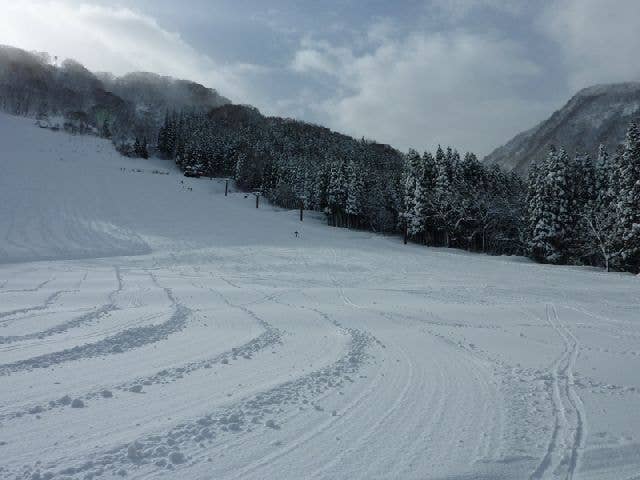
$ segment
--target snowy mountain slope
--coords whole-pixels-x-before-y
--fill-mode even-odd
[[[76,61],[69,59],[59,62],[46,53],[29,52],[15,47],[0,45],[0,110],[23,116],[51,116],[64,117],[70,128],[83,129],[95,129],[104,133],[106,121],[108,133],[121,141],[128,141],[133,135],[154,137],[167,112],[184,110],[202,112],[231,102],[222,96],[215,90],[188,80],[181,80],[146,72],[137,72],[117,77],[109,73],[93,73]]]
[[[32,120],[0,114],[0,141],[2,145],[2,173],[0,183],[0,263],[43,259],[96,257],[149,252],[154,245],[166,241],[187,243],[193,246],[262,242],[272,219],[255,211],[254,196],[245,199],[240,193],[243,202],[222,202],[219,194],[225,190],[222,181],[202,181],[185,178],[170,161],[133,159],[119,156],[109,141],[93,137],[66,135],[34,127]],[[292,235],[297,226],[293,222],[271,242],[277,242]]]
[[[586,269],[538,265],[519,258],[497,258],[403,244],[399,239],[327,227],[320,218],[308,217],[300,224],[296,212],[275,209],[235,192],[225,199],[221,181],[182,178],[168,162],[118,158],[104,141],[37,129],[27,120],[1,116],[0,246],[4,256],[0,271],[0,478],[288,479],[477,479],[633,479],[640,470],[640,381],[640,339],[638,281],[634,276]]]
[[[531,164],[536,162],[545,156],[550,145],[563,146],[571,153],[585,153],[595,156],[600,144],[606,145],[609,151],[613,152],[618,144],[622,143],[627,128],[631,121],[640,118],[640,83],[623,83],[608,85],[598,85],[581,90],[561,109],[557,111],[548,119],[533,128],[518,135],[503,146],[496,149],[483,160],[487,163],[496,163],[509,170],[514,170],[520,173],[526,172]]]

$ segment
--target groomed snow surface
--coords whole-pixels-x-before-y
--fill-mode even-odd
[[[38,129],[32,120],[0,116],[0,479],[85,479],[98,478],[211,479],[640,479],[640,279],[588,269],[537,265],[520,258],[498,258],[402,244],[400,239],[327,227],[319,216],[307,216],[301,224],[296,212],[255,205],[254,198],[235,191],[225,198],[222,180],[186,179],[167,161],[120,158],[107,141]]]

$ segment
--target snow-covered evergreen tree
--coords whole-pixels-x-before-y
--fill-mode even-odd
[[[607,271],[614,266],[619,254],[616,227],[617,220],[616,193],[617,188],[615,184],[617,181],[612,161],[604,145],[600,145],[597,160],[594,166],[594,193],[592,202],[582,206],[581,220],[584,227],[583,249],[583,255],[587,257],[592,256],[595,264],[602,264]]]
[[[629,126],[626,136],[623,153],[619,167],[618,216],[618,233],[621,244],[621,266],[626,270],[636,272],[640,271],[640,130],[635,122]]]
[[[411,148],[405,157],[404,172],[403,176],[402,209],[400,216],[400,229],[408,229],[409,235],[413,235],[413,231],[415,208],[416,190],[418,179],[421,175],[421,162],[420,155]]]
[[[345,212],[348,216],[349,226],[359,227],[361,221],[360,217],[363,212],[365,193],[366,195],[363,174],[360,167],[355,161],[351,160],[349,163],[347,170],[348,179],[347,196],[345,206]]]
[[[433,221],[433,201],[434,187],[436,175],[436,165],[433,157],[429,152],[425,152],[421,159],[421,163],[416,181],[413,209],[411,221],[409,228],[410,236],[417,237],[423,243],[427,243],[427,238],[430,226]]]
[[[569,234],[572,225],[571,206],[571,192],[570,181],[571,167],[569,157],[563,147],[558,151],[552,147],[549,152],[545,161],[541,164],[536,173],[538,177],[534,182],[532,201],[530,213],[531,229],[530,248],[532,256],[538,260],[550,263],[562,263],[568,261],[570,248]]]
[[[582,154],[577,156],[569,165],[569,185],[570,205],[569,210],[570,220],[567,237],[568,247],[567,255],[574,264],[592,264],[592,254],[587,247],[588,227],[585,222],[586,212],[594,212],[596,197],[596,167],[588,155]]]
[[[344,219],[343,217],[345,210],[347,195],[347,185],[346,170],[344,162],[340,160],[334,163],[331,169],[330,177],[327,196],[328,198],[328,212],[332,218],[332,224],[336,226],[344,226]]]
[[[435,157],[435,178],[433,192],[433,201],[435,226],[444,236],[444,242],[445,246],[450,246],[451,238],[456,220],[454,212],[455,207],[454,198],[455,192],[452,187],[452,175],[454,170],[453,165],[454,156],[451,148],[447,148],[446,154],[439,145]]]

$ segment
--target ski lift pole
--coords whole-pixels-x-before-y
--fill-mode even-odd
[[[300,197],[299,200],[300,219],[301,222],[303,222],[304,203],[305,197]]]

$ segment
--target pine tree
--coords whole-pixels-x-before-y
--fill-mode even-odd
[[[164,122],[160,128],[158,133],[157,146],[159,152],[164,156],[169,156],[168,145],[168,139],[169,117],[168,112],[166,112]]]
[[[624,152],[621,158],[619,169],[620,186],[618,196],[618,231],[619,239],[622,243],[621,256],[622,267],[626,270],[634,272],[640,271],[640,130],[636,123],[631,123],[628,129],[624,145]]]
[[[133,147],[133,152],[134,156],[139,157],[141,156],[141,145],[140,141],[138,137],[135,137],[135,139]]]
[[[343,216],[347,195],[347,190],[345,166],[343,161],[339,161],[334,164],[331,170],[330,179],[328,189],[328,211],[332,218],[334,226],[343,226]]]
[[[452,213],[454,205],[451,177],[453,170],[452,166],[453,154],[452,150],[448,147],[446,155],[439,145],[435,157],[435,179],[433,193],[434,218],[437,219],[436,228],[444,233],[444,246],[450,247],[450,242],[451,234],[453,230]]]
[[[236,163],[234,175],[234,179],[242,186],[246,186],[246,154],[242,153],[238,155]]]
[[[409,235],[413,235],[413,229],[415,210],[415,204],[417,181],[421,174],[421,160],[419,154],[411,148],[405,157],[402,199],[402,209],[400,215],[401,229],[407,229]]]
[[[543,242],[541,241],[540,230],[542,225],[543,213],[543,173],[546,169],[546,162],[535,163],[530,167],[527,184],[527,195],[526,199],[527,211],[527,243],[530,254],[535,260],[539,260],[544,256],[540,254],[544,248]],[[550,150],[547,155],[555,154],[555,150]]]
[[[359,227],[360,220],[360,216],[363,212],[363,205],[365,194],[365,190],[364,179],[361,170],[355,161],[351,160],[349,163],[347,170],[348,179],[347,196],[345,206],[345,213],[348,215],[349,227]]]
[[[584,254],[590,256],[601,259],[601,263],[608,272],[614,264],[618,255],[616,244],[617,233],[616,228],[616,199],[614,183],[615,179],[612,162],[604,146],[600,145],[597,159],[594,169],[594,194],[592,203],[583,206],[582,213],[582,220],[584,227]]]
[[[147,146],[147,138],[145,137],[144,136],[143,141],[140,145],[140,147],[139,156],[144,159],[148,159],[149,157]]]
[[[596,188],[596,168],[588,155],[578,155],[569,166],[570,221],[567,238],[568,246],[568,256],[577,263],[584,264],[592,264],[594,260],[592,251],[587,247],[588,239],[588,226],[585,220],[587,213],[594,211],[597,193]]]
[[[422,242],[426,244],[428,240],[427,236],[430,222],[433,216],[433,199],[434,183],[436,175],[436,168],[434,158],[429,152],[425,152],[421,160],[421,167],[418,171],[418,176],[416,183],[412,220],[409,229],[412,236],[420,238]]]
[[[530,207],[531,234],[530,247],[532,256],[538,260],[550,263],[563,263],[569,260],[570,247],[569,236],[572,222],[571,211],[571,190],[569,184],[569,179],[571,172],[569,157],[562,147],[558,152],[552,146],[546,159],[537,171],[538,178],[534,179],[533,194],[534,199]]]
[[[305,162],[301,158],[294,160],[292,168],[293,172],[294,184],[294,194],[297,199],[303,199],[307,198],[308,194],[308,184],[309,174],[306,162]]]
[[[176,154],[177,137],[179,133],[178,130],[178,125],[177,118],[175,113],[167,118],[166,134],[165,139],[165,154],[170,158],[174,157]]]
[[[482,233],[486,233],[486,225],[489,220],[491,199],[489,189],[488,172],[473,153],[467,152],[456,169],[456,183],[458,211],[463,214],[458,217],[457,228],[458,235],[464,240],[467,248],[475,247],[478,239]],[[483,250],[486,238],[481,237]]]
[[[187,139],[188,128],[186,126],[186,119],[184,114],[182,111],[175,119],[173,131],[175,132],[173,140],[172,150],[178,164],[182,164],[185,151],[185,146]],[[168,141],[168,148],[171,149],[171,135]]]
[[[312,197],[311,204],[314,209],[318,211],[326,211],[328,207],[328,190],[330,178],[330,168],[328,163],[324,163],[317,170],[312,188]]]

